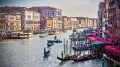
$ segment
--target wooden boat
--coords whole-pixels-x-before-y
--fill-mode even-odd
[[[57,59],[61,60],[62,61],[66,61],[71,59],[69,58],[76,58],[77,56],[76,55],[72,55],[70,56],[66,55],[65,57],[58,57],[57,55]]]
[[[57,55],[57,59],[62,60],[60,61],[65,61],[70,60],[70,57],[69,56],[63,57],[58,57]]]
[[[52,43],[48,42],[47,45],[49,46],[53,46],[54,45],[53,41]]]
[[[50,54],[50,49],[48,49],[44,48],[44,56],[49,56]]]
[[[55,33],[58,34],[61,32],[58,30],[57,29]]]
[[[48,31],[48,34],[51,35],[55,35],[56,33],[56,31],[54,30]]]
[[[77,61],[83,61],[96,58],[96,55],[93,54],[90,54],[86,55],[80,56],[73,58],[74,57],[70,58],[70,59],[76,62]]]
[[[44,56],[49,56],[50,55],[50,51],[46,51],[48,52],[44,52]]]
[[[44,38],[44,36],[39,36],[40,38]]]
[[[70,56],[67,54],[67,46],[65,46],[69,43],[68,42],[67,40],[65,45],[65,38],[64,41],[64,45],[63,43],[64,47],[64,54],[62,50],[61,57],[56,56],[58,57],[56,58],[62,61],[70,60],[71,59],[69,58],[73,56]]]
[[[66,33],[66,30],[63,30],[63,33]]]

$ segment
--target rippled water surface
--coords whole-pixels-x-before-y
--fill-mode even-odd
[[[43,50],[45,46],[46,48],[47,44],[47,40],[50,39],[54,39],[54,35],[43,38],[39,38],[39,37],[38,33],[36,36],[35,34],[33,38],[32,38],[20,40],[21,39],[14,40],[10,39],[12,40],[6,40],[2,42],[0,42],[0,67],[101,67],[101,60],[97,59],[85,61],[80,62],[76,62],[69,60],[71,61],[61,62],[61,61],[57,59],[57,55],[60,54],[63,49],[63,43],[59,44],[55,44],[55,45],[51,47],[51,54],[48,58],[44,58],[43,55]],[[72,32],[73,31],[69,30],[65,33],[63,33],[57,34],[57,38],[61,39],[62,41],[65,37],[66,40],[69,40],[69,36]]]

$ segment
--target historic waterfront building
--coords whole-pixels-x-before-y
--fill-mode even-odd
[[[66,29],[70,29],[70,18],[66,16],[62,16],[63,29],[68,30]]]
[[[15,25],[15,29],[17,30],[21,30],[21,14],[22,13],[18,12],[14,14],[16,18]]]
[[[58,25],[56,26],[59,26],[58,29],[62,29],[62,10],[60,9],[55,8],[47,6],[43,6],[39,7],[33,7],[29,8],[30,10],[39,12],[41,15],[41,17],[52,17],[56,18]],[[42,20],[45,20],[43,19],[41,19],[41,22],[42,23],[44,22]]]
[[[22,28],[23,30],[27,30],[35,32],[38,32],[40,29],[40,13],[27,10],[26,10],[22,12]]]
[[[119,29],[120,25],[120,17],[119,19],[120,13],[120,0],[105,0],[106,11],[105,9],[106,19],[105,20],[106,22],[104,23],[108,23],[106,25],[106,29],[109,35],[114,36],[120,36],[120,30],[119,32],[120,28]]]
[[[7,14],[6,17],[7,22],[6,20],[7,25],[7,29],[10,30],[16,30],[15,25],[16,25],[15,21],[16,23],[16,16],[12,14]]]
[[[79,22],[76,17],[70,17],[71,28],[74,29],[75,29],[79,26]]]
[[[34,28],[34,32],[39,32],[40,30],[40,13],[36,12],[33,12],[33,20]]]
[[[47,29],[50,30],[53,28],[53,22],[52,17],[48,17],[46,20]]]
[[[98,15],[98,19],[97,28],[98,28],[102,31],[103,31],[103,27],[105,27],[105,23],[104,18],[105,18],[104,14],[105,6],[105,2],[100,2],[99,5]],[[104,29],[104,31],[105,31],[105,30]]]
[[[5,28],[6,30],[6,24],[7,26],[6,20],[5,13],[0,13],[0,31],[4,30]]]
[[[53,25],[52,26],[53,29],[56,29],[57,28],[56,24],[57,26],[57,22],[56,18],[52,18]]]

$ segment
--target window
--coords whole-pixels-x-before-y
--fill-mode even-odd
[[[32,16],[28,15],[28,19],[31,19],[31,17]]]
[[[118,5],[118,9],[120,9],[120,5]]]
[[[62,17],[58,16],[58,20],[61,20],[61,18]]]
[[[61,15],[61,11],[58,11],[58,15]]]
[[[10,17],[10,19],[14,19],[14,17]]]

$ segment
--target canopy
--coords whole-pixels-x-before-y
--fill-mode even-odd
[[[101,42],[93,42],[89,45],[94,46],[96,45],[97,46],[104,44]]]
[[[97,34],[95,32],[91,32],[86,35],[88,36],[95,36]]]
[[[110,41],[118,41],[120,38],[116,37],[111,37],[107,39]]]
[[[105,48],[104,49],[113,53],[115,53],[115,54],[120,56],[120,46],[105,46]]]
[[[2,30],[2,32],[12,32],[12,30]]]

